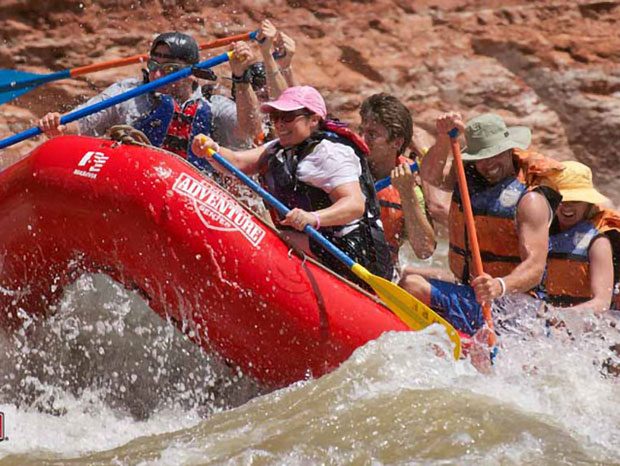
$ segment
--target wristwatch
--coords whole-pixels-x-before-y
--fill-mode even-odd
[[[232,76],[232,82],[237,83],[235,84],[244,83],[248,84],[251,82],[252,72],[250,68],[246,68],[241,76],[238,76],[233,73]]]

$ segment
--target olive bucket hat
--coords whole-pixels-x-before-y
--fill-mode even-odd
[[[499,115],[491,113],[487,113],[478,116],[468,121],[465,131],[466,142],[467,146],[462,154],[463,161],[476,161],[491,158],[507,150],[516,148],[524,150],[529,147],[531,140],[531,131],[526,127],[507,127],[504,121]]]

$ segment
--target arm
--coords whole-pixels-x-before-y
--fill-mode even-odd
[[[605,236],[600,236],[594,240],[589,250],[590,270],[590,285],[593,296],[591,300],[572,307],[573,310],[593,310],[598,313],[603,312],[609,309],[613,291],[614,284],[613,280],[614,276],[613,269],[613,253],[610,240]]]
[[[233,151],[224,147],[219,146],[213,139],[203,134],[199,134],[192,140],[192,150],[197,156],[206,158],[212,166],[222,173],[228,174],[228,171],[214,160],[208,151],[209,148],[218,153],[224,158],[248,175],[252,175],[258,173],[260,160],[266,151],[267,147],[263,146],[245,151]]]
[[[420,167],[420,175],[423,181],[447,191],[452,191],[456,185],[456,174],[452,168],[448,175],[444,177],[444,171],[451,149],[451,144],[448,132],[456,127],[462,132],[465,126],[459,114],[452,112],[440,116],[436,121],[437,137],[435,143],[429,150],[425,157],[423,162]]]
[[[280,31],[278,42],[278,49],[282,49],[284,53],[277,60],[280,70],[280,72],[286,81],[287,87],[299,86],[300,84],[294,74],[292,66],[292,59],[296,50],[296,46],[295,42],[291,37]]]
[[[406,233],[409,242],[417,257],[425,259],[431,256],[434,251],[436,244],[435,242],[434,231],[420,205],[415,191],[416,183],[410,168],[406,163],[393,169],[391,173],[392,183],[399,193],[402,207]]]
[[[542,194],[535,192],[530,192],[521,199],[517,209],[517,226],[521,263],[509,274],[503,277],[506,288],[505,293],[520,292],[528,291],[540,283],[546,265],[548,249],[549,207],[547,202]],[[501,295],[502,291],[500,281],[485,273],[472,281],[478,302],[489,302]]]
[[[274,47],[274,41],[277,34],[277,30],[273,24],[268,20],[264,20],[261,24],[258,37],[262,56],[265,68],[268,93],[270,99],[276,99],[288,86],[284,78],[281,74],[278,65],[272,55]],[[260,43],[261,39],[264,42]]]
[[[506,285],[506,293],[513,292],[525,292],[539,284],[542,278],[546,264],[548,249],[548,234],[550,210],[547,202],[542,194],[535,192],[530,192],[523,197],[517,208],[517,224],[520,254],[522,262],[512,272],[504,278]]]
[[[365,210],[365,200],[358,181],[341,184],[334,188],[329,195],[333,204],[327,208],[311,213],[298,208],[292,209],[282,222],[282,224],[291,226],[301,231],[306,225],[317,226],[317,219],[314,214],[318,216],[321,227],[328,226],[344,225],[362,216]]]
[[[426,182],[422,182],[422,186],[426,208],[426,210],[433,221],[434,230],[437,235],[443,237],[448,235],[449,212],[452,193],[443,190]]]
[[[61,114],[56,112],[50,112],[38,121],[38,126],[45,135],[49,138],[66,134],[79,134],[79,125],[77,121],[72,122],[66,125],[60,125]]]
[[[250,84],[251,83],[236,83],[236,96],[237,124],[235,128],[235,136],[238,140],[245,141],[251,141],[262,131],[260,115],[258,108],[258,100]],[[238,42],[233,45],[233,56],[230,61],[230,64],[233,76],[242,76],[247,68],[251,63],[253,56],[248,44],[244,42]]]

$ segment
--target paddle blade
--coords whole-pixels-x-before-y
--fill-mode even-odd
[[[29,86],[31,87],[26,87],[10,91],[0,91],[0,105],[15,99],[20,96],[33,90],[36,86]]]
[[[393,283],[387,280],[372,274],[364,267],[356,263],[351,269],[358,277],[367,283],[374,289],[378,296],[387,306],[394,313],[413,330],[421,330],[434,323],[439,323],[445,327],[447,335],[454,344],[454,353],[455,359],[459,359],[461,352],[461,347],[460,338],[454,327],[430,308],[400,287]]]
[[[38,79],[40,75],[31,73],[23,72],[17,70],[1,69],[0,72],[0,104],[8,102],[34,89],[38,85],[34,84],[26,87],[23,84],[24,81],[29,81]]]

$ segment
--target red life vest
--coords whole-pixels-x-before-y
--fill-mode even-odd
[[[191,142],[197,134],[201,133],[211,135],[211,111],[209,103],[203,99],[197,99],[186,102],[182,107],[171,97],[167,95],[157,95],[159,101],[153,110],[143,118],[131,125],[143,132],[149,139],[151,144],[179,155],[201,169],[213,172],[212,168],[206,159],[196,156],[191,149]]]

